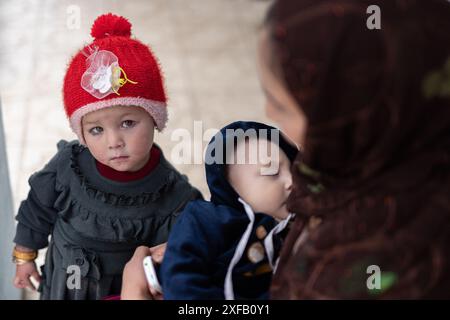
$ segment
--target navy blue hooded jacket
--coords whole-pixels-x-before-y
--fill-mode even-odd
[[[237,135],[253,132],[257,137],[273,141],[275,131],[278,138],[278,144],[292,162],[296,156],[297,150],[294,146],[287,142],[277,129],[261,123],[239,121],[228,125],[219,131],[211,140],[208,146],[205,159],[206,176],[211,195],[211,201],[198,200],[188,203],[170,234],[162,265],[159,271],[159,276],[165,299],[225,299],[224,285],[227,272],[239,242],[250,223],[243,204],[238,200],[239,196],[227,180],[225,172],[226,140],[235,139],[232,145],[234,148]],[[234,294],[233,299],[267,299],[272,273],[272,269],[265,254],[263,242],[265,236],[278,223],[271,217],[262,213],[254,213],[254,220],[245,250],[237,263],[230,272]],[[253,250],[253,256],[248,250]]]

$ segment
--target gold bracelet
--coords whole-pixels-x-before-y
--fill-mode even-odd
[[[17,258],[16,259],[28,261],[32,261],[36,259],[38,254],[37,251],[27,252],[25,252],[19,251],[14,248],[13,253],[13,257]]]
[[[32,262],[35,260],[25,260],[17,258],[13,256],[12,262],[16,264],[17,265],[23,265],[30,262]]]

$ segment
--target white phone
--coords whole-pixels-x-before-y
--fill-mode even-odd
[[[160,293],[162,293],[162,289],[157,277],[156,270],[151,256],[146,256],[143,261],[143,265],[146,277],[149,284],[153,289]]]

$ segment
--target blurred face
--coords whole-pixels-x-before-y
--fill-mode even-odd
[[[276,62],[273,61],[272,50],[269,40],[267,31],[261,31],[259,40],[258,53],[259,75],[262,88],[266,97],[266,115],[281,127],[283,132],[299,146],[303,146],[307,127],[307,119],[295,100],[286,88],[279,73],[274,70],[277,70]]]
[[[277,156],[273,157],[270,151],[270,156],[265,159],[256,159],[255,163],[251,163],[249,155],[249,150],[256,150],[258,139],[251,139],[250,141],[239,143],[236,148],[236,155],[241,154],[245,154],[245,163],[241,164],[236,160],[231,164],[227,164],[228,174],[228,180],[232,186],[242,199],[250,205],[255,212],[261,212],[269,215],[280,221],[287,217],[289,213],[286,207],[286,201],[291,191],[292,185],[292,177],[290,171],[290,162],[286,155],[277,145],[271,142],[267,144],[270,150],[278,149]],[[263,170],[268,168],[274,168],[274,170]]]
[[[153,143],[154,131],[154,123],[152,118],[144,109],[134,106],[115,106],[88,113],[83,117],[82,122],[83,135],[87,146],[96,160],[118,171],[136,171],[140,169],[148,162],[151,148]]]

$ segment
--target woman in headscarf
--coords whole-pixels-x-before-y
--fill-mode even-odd
[[[294,140],[303,148],[302,159],[297,158],[293,166],[294,188],[288,203],[290,211],[296,212],[296,218],[286,239],[272,286],[272,299],[355,298],[450,298],[450,37],[450,3],[445,0],[416,1],[412,0],[367,1],[363,0],[279,0],[271,7],[260,41],[260,73],[262,85],[267,97],[267,114]],[[372,4],[377,4],[380,10],[381,29],[369,29],[367,19],[378,19],[366,10]]]

